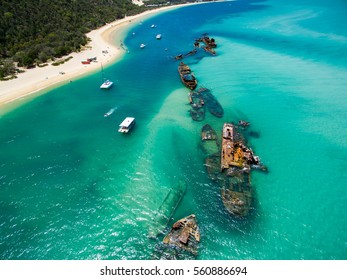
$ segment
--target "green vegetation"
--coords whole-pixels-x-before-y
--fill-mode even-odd
[[[53,66],[57,66],[66,62],[73,58],[74,57],[70,56],[65,59],[61,59],[56,61],[52,63]]]
[[[20,67],[25,67],[30,68],[79,50],[87,41],[86,33],[107,23],[124,17],[126,15],[133,15],[143,11],[147,7],[142,7],[132,4],[130,0],[15,0],[0,0],[0,79],[16,74],[15,63]]]

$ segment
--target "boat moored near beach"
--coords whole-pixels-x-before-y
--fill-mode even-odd
[[[100,88],[103,89],[108,89],[112,87],[113,83],[112,81],[108,80],[107,80],[101,84]]]
[[[113,86],[113,82],[109,80],[106,80],[104,77],[104,71],[103,66],[101,63],[101,68],[102,80],[105,81],[101,84],[100,89],[108,89],[112,87]]]
[[[128,133],[132,128],[135,124],[135,118],[131,117],[128,117],[123,120],[123,122],[119,125],[119,129],[118,131],[122,133]]]

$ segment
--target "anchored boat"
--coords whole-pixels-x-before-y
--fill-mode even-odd
[[[135,118],[131,117],[128,117],[123,120],[123,122],[119,125],[119,129],[118,131],[122,133],[128,133],[132,128],[135,124]]]
[[[109,89],[111,86],[112,88],[113,82],[109,80],[107,80],[103,82],[100,87],[102,89]]]
[[[105,81],[101,84],[100,89],[108,89],[112,87],[113,83],[113,82],[109,80],[105,80],[104,75],[103,67],[101,63],[102,80],[103,80]]]

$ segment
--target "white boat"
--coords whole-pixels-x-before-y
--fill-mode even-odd
[[[116,108],[111,108],[108,112],[104,114],[104,117],[108,117],[109,116],[114,112]]]
[[[104,73],[102,63],[101,64],[102,80],[105,81],[101,84],[100,89],[109,89],[111,86],[112,88],[113,82],[109,80],[105,80],[104,77]]]
[[[122,133],[128,133],[130,130],[135,124],[135,118],[131,117],[128,117],[123,120],[123,122],[119,125],[119,129],[118,131]]]
[[[152,23],[151,28],[155,28],[157,26],[153,24]]]
[[[161,39],[162,34],[161,36],[161,34],[157,34],[156,37],[156,39],[159,39],[157,40]]]
[[[113,83],[112,81],[108,80],[107,80],[99,87],[102,89],[110,89],[108,88],[112,87]]]
[[[146,45],[142,43],[140,46],[140,48],[144,48]]]

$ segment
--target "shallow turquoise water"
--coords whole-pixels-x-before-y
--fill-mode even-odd
[[[105,74],[117,84],[108,92],[100,92],[101,74],[94,74],[48,92],[0,118],[0,253],[1,259],[151,259],[160,239],[148,239],[156,211],[172,188],[185,184],[186,192],[171,221],[192,213],[196,214],[202,234],[198,259],[347,259],[346,193],[347,101],[345,94],[347,86],[347,37],[345,12],[347,5],[344,1],[284,1],[241,1],[190,6],[167,12],[133,25],[124,41],[130,52],[120,62],[105,69]],[[208,180],[199,135],[202,124],[209,123],[219,132],[224,122],[245,119],[251,122],[250,131],[259,132],[260,138],[247,137],[251,145],[269,168],[269,174],[252,173],[254,200],[252,213],[244,220],[235,219],[226,212],[220,198],[219,187]],[[217,56],[211,57],[202,52],[185,60],[192,68],[201,85],[210,88],[224,108],[225,114],[221,120],[207,114],[204,123],[193,122],[188,114],[187,91],[180,82],[173,56],[191,50],[194,39],[207,31],[218,43]],[[119,135],[116,127],[127,116],[135,116],[138,123],[130,135]],[[112,106],[118,109],[108,118],[102,117]],[[163,34],[162,40],[154,40],[157,33]],[[141,43],[147,44],[145,49],[138,48]],[[180,258],[193,258],[183,254]],[[151,30],[152,23],[158,26]]]

